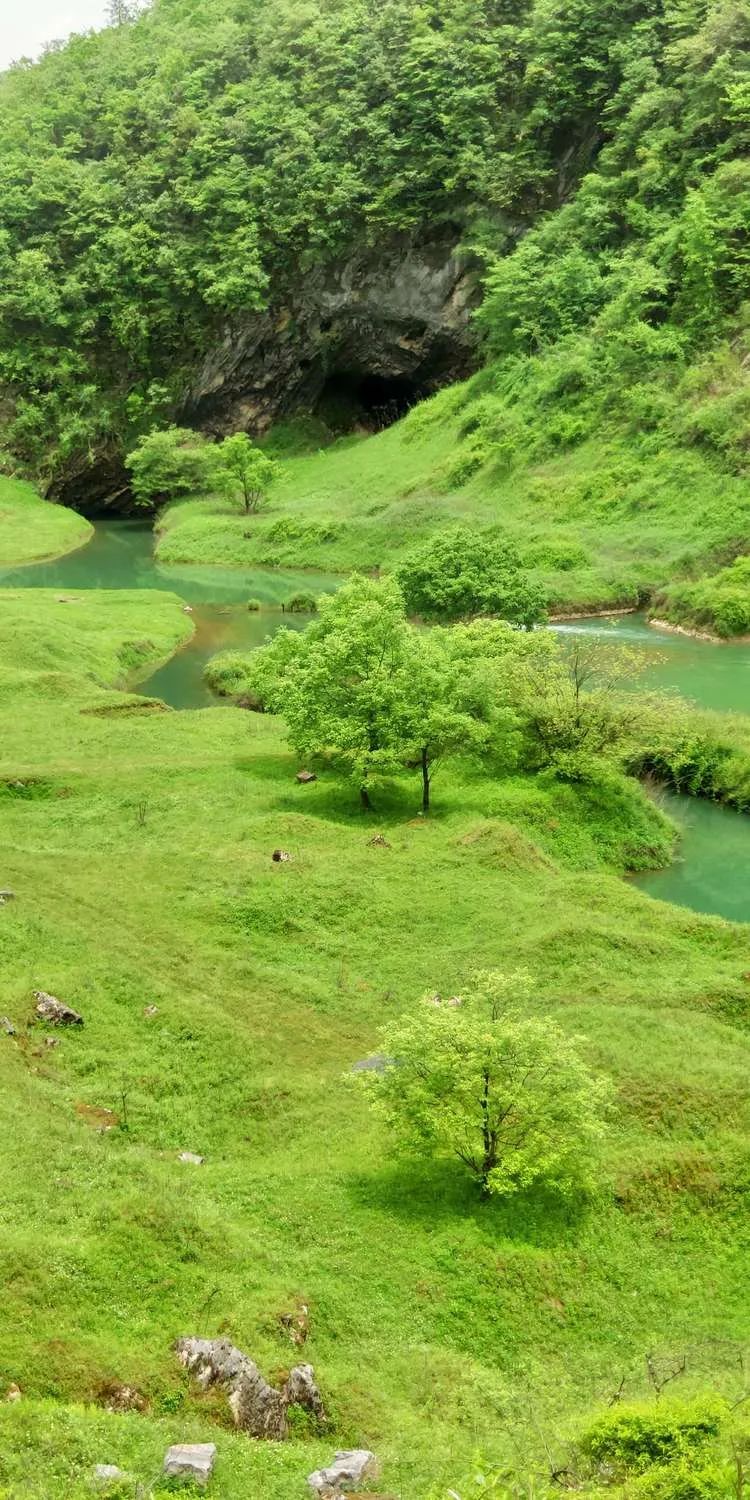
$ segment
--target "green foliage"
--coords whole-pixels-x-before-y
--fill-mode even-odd
[[[240,494],[245,513],[256,512],[265,498],[269,488],[279,473],[280,465],[275,459],[256,446],[245,432],[239,432],[224,439],[217,447],[217,462],[220,471],[216,483],[226,488],[229,494]]]
[[[152,507],[165,500],[209,490],[216,486],[219,475],[218,449],[188,429],[172,427],[162,430],[154,430],[144,437],[127,457],[126,463],[131,473],[133,497],[138,505]]]
[[[592,1163],[603,1132],[603,1113],[608,1094],[606,1082],[595,1077],[581,1057],[578,1047],[551,1020],[523,1017],[519,1007],[528,1000],[530,981],[526,974],[475,973],[463,994],[444,1001],[438,996],[427,996],[417,1011],[384,1029],[381,1040],[383,1054],[390,1060],[382,1071],[361,1074],[376,1108],[400,1146],[422,1158],[454,1157],[469,1171],[484,1195],[510,1195],[537,1184],[566,1194],[591,1180]]]
[[[656,602],[656,610],[664,602],[669,619],[694,627],[707,629],[724,638],[750,633],[750,557],[742,556],[717,573],[692,582],[671,585]]]
[[[492,751],[506,767],[515,760],[513,709],[500,694],[496,662],[513,652],[513,633],[510,629],[423,633],[407,623],[401,591],[394,580],[372,581],[356,575],[334,595],[319,599],[320,620],[312,623],[301,636],[284,631],[246,662],[245,679],[251,693],[286,719],[290,739],[300,754],[328,756],[343,766],[358,785],[363,806],[369,807],[372,777],[394,774],[408,766],[421,771],[423,811],[429,810],[432,778],[439,762],[447,757]]]
[[[318,605],[318,600],[316,595],[306,591],[298,591],[287,599],[283,606],[285,611],[291,613],[308,613],[312,614],[316,613]]]
[[[681,1458],[718,1436],[727,1416],[727,1404],[713,1397],[705,1397],[691,1402],[665,1398],[656,1402],[617,1406],[601,1416],[593,1423],[581,1440],[582,1451],[598,1464],[611,1465],[620,1471],[642,1473],[652,1466]]]
[[[544,589],[524,572],[518,552],[509,542],[462,527],[441,532],[408,554],[395,572],[410,612],[426,620],[456,620],[484,614],[495,615],[528,629],[545,615]]]

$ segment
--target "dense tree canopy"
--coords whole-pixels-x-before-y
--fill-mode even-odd
[[[493,349],[518,356],[627,304],[663,318],[668,310],[697,339],[746,293],[747,166],[739,159],[749,129],[746,4],[673,6],[664,0],[630,0],[621,6],[580,0],[562,11],[550,0],[520,0],[499,9],[493,0],[346,1],[300,8],[282,0],[155,0],[153,7],[102,32],[50,51],[38,67],[20,63],[0,79],[0,371],[7,442],[28,464],[57,479],[84,462],[91,450],[131,441],[154,421],[171,415],[191,363],[227,319],[256,308],[296,276],[358,243],[378,243],[386,236],[423,237],[449,225],[473,244],[503,253],[492,268],[484,319]],[[521,226],[562,202],[510,256]],[[599,151],[597,170],[576,181]]]

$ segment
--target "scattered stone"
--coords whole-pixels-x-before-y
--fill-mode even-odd
[[[279,849],[273,850],[272,858],[273,862],[290,862],[292,857],[289,852]]]
[[[368,841],[369,846],[374,847],[391,848],[391,845],[382,834],[377,834]]]
[[[188,604],[184,604],[182,608],[183,608],[183,612],[189,614],[194,612],[193,607]]]
[[[296,781],[301,784],[309,784],[317,781],[317,776],[315,773],[305,770],[300,770],[296,775]]]
[[[308,1476],[308,1484],[316,1493],[336,1496],[359,1485],[364,1478],[373,1473],[375,1462],[375,1455],[368,1450],[342,1450],[335,1453],[334,1462],[326,1468],[316,1471]]]
[[[107,1464],[96,1464],[93,1476],[96,1483],[107,1483],[120,1480],[124,1480],[128,1477],[124,1471],[115,1465]]]
[[[55,1037],[47,1037],[45,1040],[45,1047],[48,1049],[56,1049],[60,1044],[60,1039]]]
[[[144,1412],[147,1407],[146,1398],[135,1388],[115,1380],[107,1380],[99,1390],[97,1399],[110,1414],[119,1414],[129,1412]]]
[[[5,1401],[12,1403],[19,1402],[22,1398],[22,1393],[17,1384],[13,1383],[8,1387],[5,1397]]]
[[[323,1405],[315,1380],[312,1365],[300,1365],[292,1369],[282,1389],[278,1390],[268,1383],[252,1360],[224,1339],[207,1340],[194,1337],[178,1339],[175,1348],[179,1362],[193,1374],[204,1391],[213,1385],[224,1385],[229,1391],[229,1404],[236,1426],[254,1437],[280,1440],[287,1436],[287,1408],[294,1404],[306,1407],[321,1421],[325,1420]]]
[[[448,1006],[454,1008],[460,1007],[463,1003],[462,997],[454,995],[447,998],[447,999],[444,1003]]]
[[[188,1151],[179,1153],[179,1160],[183,1163],[195,1165],[203,1165],[205,1160],[204,1156]]]
[[[393,1059],[381,1054],[376,1054],[366,1058],[356,1061],[352,1066],[351,1071],[355,1073],[373,1071],[371,1072],[382,1073],[393,1063]]]
[[[41,991],[34,991],[36,1002],[36,1013],[40,1018],[48,1021],[52,1024],[69,1025],[83,1025],[83,1018],[71,1008],[48,993]]]
[[[158,1006],[151,1004],[144,1007],[144,1017],[151,1018],[158,1014]]]
[[[192,1479],[200,1485],[207,1484],[213,1473],[216,1456],[216,1444],[178,1444],[169,1448],[164,1460],[164,1476],[169,1477],[183,1477]]]
[[[293,1312],[279,1314],[279,1323],[296,1347],[302,1347],[308,1338],[310,1327],[310,1317],[309,1306],[299,1300]]]
[[[0,1031],[11,1037],[16,1035],[16,1028],[7,1016],[2,1016],[0,1019]]]
[[[15,893],[9,889],[0,889],[0,905],[4,905],[15,899]]]

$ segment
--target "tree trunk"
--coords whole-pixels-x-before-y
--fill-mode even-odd
[[[360,788],[360,798],[362,809],[368,812],[372,810],[372,803],[370,798],[368,789],[366,784],[362,784]]]
[[[483,1089],[481,1102],[482,1118],[483,1154],[480,1182],[482,1198],[490,1197],[489,1177],[492,1170],[497,1163],[496,1141],[490,1128],[489,1119],[489,1102],[490,1080],[489,1072],[485,1070],[483,1074]]]
[[[424,813],[428,813],[430,808],[430,787],[431,783],[428,752],[427,747],[423,747],[421,753],[422,787],[422,808]]]

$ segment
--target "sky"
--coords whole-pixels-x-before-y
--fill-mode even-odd
[[[79,31],[104,24],[107,9],[106,0],[0,0],[0,70],[22,56],[37,56],[45,42],[66,38],[72,31]]]

